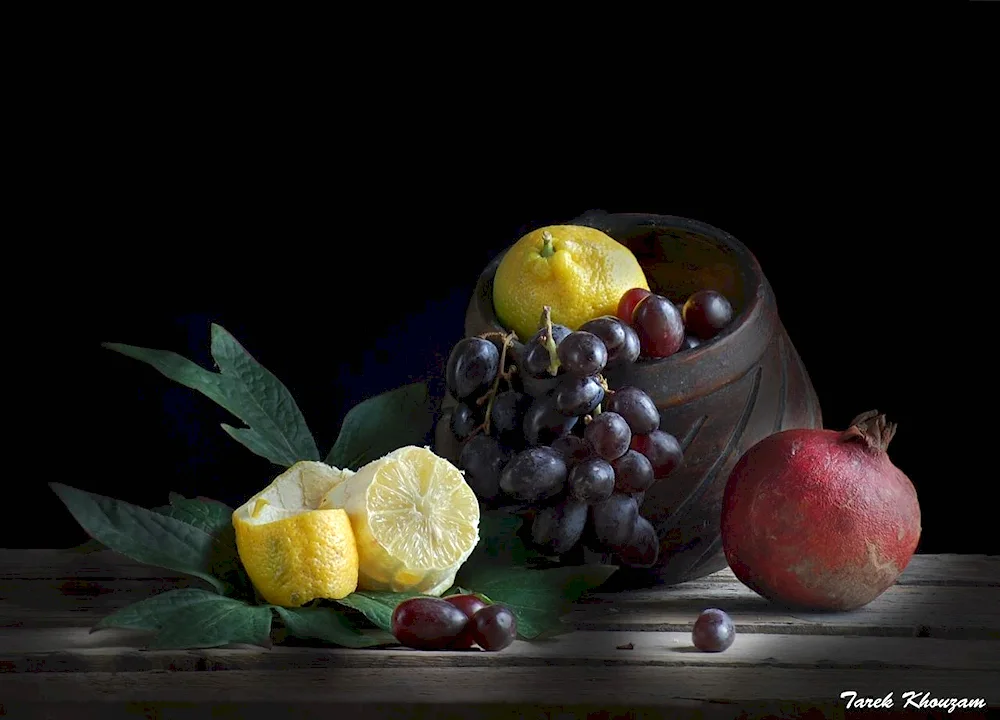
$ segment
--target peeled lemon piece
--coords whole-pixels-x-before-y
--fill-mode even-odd
[[[360,589],[421,593],[438,596],[453,585],[457,571],[473,551],[479,539],[479,502],[457,467],[426,448],[406,446],[370,463],[331,490],[319,505],[323,508],[343,508],[350,517],[358,546]]]
[[[233,512],[233,520],[239,556],[253,584],[262,597],[271,604],[296,608],[316,598],[340,599],[355,591],[358,581],[358,552],[350,520],[344,510],[318,508],[324,496],[353,475],[352,471],[334,468],[320,462],[304,461],[295,464],[274,480],[270,485]]]

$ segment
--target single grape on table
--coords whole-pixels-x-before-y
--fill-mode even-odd
[[[696,620],[692,634],[693,643],[696,648],[704,652],[722,652],[729,648],[734,642],[736,633],[734,625],[728,614],[719,609],[710,608],[703,611]]]
[[[472,619],[473,626],[472,633],[477,644],[484,650],[490,652],[500,651],[511,645],[517,637],[517,625],[516,618],[511,610],[501,604],[492,604],[478,611]]]

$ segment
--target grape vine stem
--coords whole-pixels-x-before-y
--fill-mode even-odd
[[[499,368],[492,387],[485,397],[488,398],[485,413],[485,418],[481,428],[485,434],[489,434],[492,407],[498,390],[501,379],[505,378],[504,367],[508,348],[516,338],[514,333],[505,334],[499,333],[503,339],[503,343],[500,355]]]

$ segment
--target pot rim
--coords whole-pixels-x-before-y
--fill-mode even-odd
[[[740,378],[759,362],[779,325],[772,290],[756,257],[744,244],[728,232],[698,220],[668,215],[636,213],[606,213],[602,211],[590,211],[567,223],[592,226],[614,237],[617,230],[641,228],[688,231],[704,236],[710,241],[726,248],[735,256],[737,269],[743,276],[745,291],[744,306],[724,332],[693,349],[664,358],[645,359],[626,370],[626,375],[660,373],[683,379],[692,377],[684,370],[692,366],[710,363],[715,372],[697,374],[698,380],[679,384],[668,405],[674,407],[711,392]],[[506,248],[488,264],[478,278],[471,303],[476,306],[483,321],[496,330],[505,330],[496,317],[492,299],[492,284],[498,265],[506,253]]]

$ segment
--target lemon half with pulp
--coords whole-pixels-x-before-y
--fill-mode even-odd
[[[480,513],[478,499],[456,467],[427,448],[406,446],[370,463],[332,489],[319,506],[343,508],[350,517],[358,548],[360,589],[399,592],[416,592],[439,596],[453,585],[458,568],[467,560],[478,542]]]

